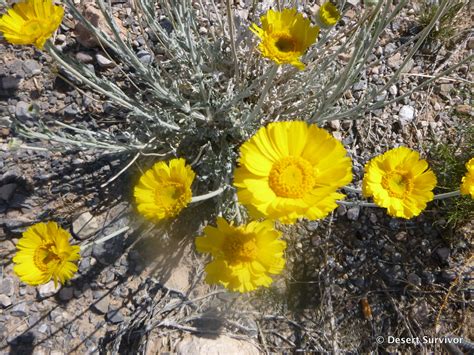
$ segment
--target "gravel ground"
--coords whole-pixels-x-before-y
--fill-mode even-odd
[[[240,296],[203,283],[203,259],[194,253],[192,241],[204,225],[213,220],[215,208],[211,202],[202,203],[184,212],[177,220],[167,225],[151,226],[134,213],[132,202],[132,187],[141,169],[135,165],[114,181],[109,181],[133,158],[124,154],[103,154],[93,150],[46,150],[42,141],[20,138],[17,122],[29,126],[40,117],[45,122],[80,123],[89,129],[101,127],[113,132],[121,131],[123,122],[119,113],[97,94],[75,87],[48,56],[32,49],[0,43],[0,256],[0,353],[22,354],[33,352],[37,354],[141,352],[149,354],[170,351],[186,354],[218,349],[246,353],[294,351],[446,351],[440,344],[407,345],[387,344],[388,336],[443,338],[452,336],[463,337],[467,344],[457,346],[467,352],[474,342],[472,304],[472,221],[452,227],[446,224],[446,210],[433,202],[422,215],[409,221],[391,218],[381,209],[342,206],[323,221],[306,221],[295,227],[281,227],[289,244],[287,269],[271,288]],[[332,122],[326,126],[335,137],[342,140],[353,160],[355,181],[361,181],[364,163],[372,157],[400,144],[413,148],[426,156],[432,145],[457,142],[467,124],[472,126],[473,109],[470,101],[472,68],[465,64],[437,84],[378,111],[359,121],[344,120]],[[82,254],[78,273],[69,285],[56,289],[52,283],[37,288],[21,284],[13,274],[11,260],[18,239],[27,226],[44,220],[55,220],[71,230],[77,242],[108,235],[129,228],[104,244],[93,245]],[[412,35],[416,24],[415,9],[410,9],[387,30],[369,61],[378,63],[370,66],[344,98],[347,104],[356,104],[369,83],[384,85],[388,75],[400,66],[402,57],[390,54]],[[453,46],[426,47],[408,65],[400,81],[390,87],[380,100],[390,99],[415,87],[428,75],[454,63],[474,47],[472,31],[461,23],[462,35]],[[84,63],[105,74],[116,70],[100,49],[83,39],[67,18],[56,37],[56,43]],[[113,4],[126,28],[134,28],[134,20],[123,1]],[[135,47],[148,61],[142,39],[135,35]],[[345,21],[351,21],[355,8],[346,13]],[[148,160],[142,160],[139,165],[148,166]],[[377,343],[378,337],[384,337],[385,342]]]

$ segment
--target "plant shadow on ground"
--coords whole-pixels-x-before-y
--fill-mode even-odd
[[[450,244],[444,237],[446,231],[433,223],[440,218],[440,214],[429,210],[419,217],[408,221],[390,218],[381,210],[366,209],[361,211],[357,221],[351,221],[340,215],[334,225],[322,220],[317,229],[305,229],[303,225],[285,229],[288,239],[286,284],[278,281],[269,289],[257,292],[255,302],[265,312],[276,316],[260,319],[267,343],[274,352],[283,344],[293,348],[317,351],[390,351],[389,345],[378,345],[375,340],[377,336],[442,336],[452,333],[469,338],[467,329],[460,328],[471,313],[468,308],[469,292],[469,267],[465,258],[469,253],[469,235],[457,236],[458,243]],[[439,344],[433,348],[426,345],[425,350],[440,350]]]

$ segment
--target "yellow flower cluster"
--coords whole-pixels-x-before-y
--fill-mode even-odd
[[[281,239],[282,233],[275,229],[275,221],[290,225],[303,218],[312,220],[324,218],[337,207],[338,201],[345,197],[339,190],[352,181],[352,165],[344,146],[325,130],[304,121],[273,122],[261,128],[240,147],[239,166],[234,170],[234,183],[239,201],[246,206],[254,221],[236,226],[221,217],[217,218],[217,227],[207,226],[195,242],[197,251],[211,254],[212,260],[206,267],[206,281],[212,284],[220,284],[232,291],[249,292],[261,287],[268,287],[272,282],[272,275],[281,274],[285,265],[286,242]],[[400,146],[374,158],[366,164],[362,194],[387,210],[389,215],[401,218],[411,218],[420,214],[434,197],[433,190],[437,184],[436,176],[416,151]],[[69,243],[70,234],[54,222],[35,224],[26,230],[17,245],[18,251],[13,259],[15,272],[23,282],[32,285],[43,284],[52,279],[63,284],[73,276],[77,270],[80,248]],[[196,174],[183,158],[179,158],[164,162],[157,162],[140,177],[134,189],[137,211],[148,219],[155,222],[175,217],[193,201],[192,186]],[[290,64],[301,70],[306,67],[300,59],[318,37],[320,28],[294,9],[270,10],[261,18],[261,28],[253,23],[250,29],[261,39],[258,48],[262,55],[279,65]],[[50,0],[26,0],[13,6],[0,20],[0,30],[6,40],[14,44],[31,44],[41,49],[61,23],[65,11]],[[316,20],[321,27],[335,26],[341,17],[340,12],[330,1],[320,7]],[[462,180],[461,193],[474,197],[474,157],[466,165],[468,172]]]

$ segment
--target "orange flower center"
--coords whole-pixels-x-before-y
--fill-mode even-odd
[[[410,193],[413,188],[413,182],[410,176],[407,172],[401,171],[394,171],[385,175],[382,179],[382,185],[388,192],[391,197],[403,198]]]
[[[269,185],[278,197],[293,198],[303,198],[307,193],[313,189],[316,181],[313,166],[306,160],[300,157],[289,156],[281,159],[273,164],[272,168],[269,175]]]
[[[47,271],[50,269],[52,264],[56,264],[61,261],[61,257],[55,252],[55,246],[51,243],[49,244],[43,245],[39,247],[35,250],[33,259],[35,265],[39,270],[43,271]]]
[[[157,205],[161,207],[168,212],[179,212],[186,204],[186,188],[182,183],[173,181],[168,181],[161,184],[159,188],[155,192],[155,201]]]
[[[250,262],[256,259],[258,251],[257,245],[254,237],[255,236],[241,233],[236,234],[231,236],[225,242],[223,248],[224,253],[226,257],[230,264],[235,264],[245,262]]]

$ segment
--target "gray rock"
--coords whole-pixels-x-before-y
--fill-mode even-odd
[[[398,89],[396,85],[394,84],[389,87],[389,91],[391,95],[396,96],[398,93]]]
[[[422,282],[421,278],[416,274],[414,273],[410,273],[407,277],[408,282],[416,286],[421,286]]]
[[[110,304],[109,296],[108,298],[107,296],[92,304],[92,309],[100,314],[104,314],[107,313],[109,306],[109,302]]]
[[[0,281],[0,294],[8,296],[12,296],[14,291],[14,283],[12,278],[8,277],[7,277]]]
[[[18,77],[12,76],[3,76],[5,77],[0,77],[0,95],[2,96],[6,96],[10,93],[15,91],[18,87],[22,79]]]
[[[457,276],[455,272],[453,271],[447,270],[443,270],[441,273],[441,280],[445,282],[451,282],[455,280]]]
[[[81,62],[87,64],[92,63],[94,59],[93,58],[92,56],[87,53],[83,52],[79,52],[77,53],[76,54],[76,59]]]
[[[12,123],[11,119],[8,117],[0,117],[0,128],[10,128],[12,124]]]
[[[426,284],[431,284],[435,282],[435,277],[431,272],[427,271],[423,271],[422,274],[422,276]]]
[[[11,305],[12,303],[11,298],[3,294],[0,294],[0,306],[4,308],[5,308]]]
[[[317,230],[319,226],[319,222],[317,221],[309,221],[306,226],[306,229],[311,232],[313,232]]]
[[[79,111],[76,105],[74,104],[70,105],[68,105],[68,106],[64,108],[64,114],[68,116],[76,116],[79,112]]]
[[[83,213],[75,219],[72,226],[72,230],[74,234],[77,238],[82,240],[86,239],[95,233],[96,233],[99,228],[98,220],[88,212]]]
[[[120,309],[112,309],[108,311],[106,317],[107,321],[113,324],[117,324],[123,322],[124,320],[122,313]]]
[[[7,202],[9,201],[15,191],[17,187],[17,184],[13,183],[9,183],[11,184],[6,184],[0,187],[0,200],[3,200]]]
[[[387,63],[390,68],[394,69],[398,69],[402,63],[402,61],[401,54],[398,52],[396,53],[388,59]]]
[[[31,111],[31,106],[29,103],[22,101],[18,101],[15,107],[15,115],[17,119],[22,120],[28,120],[32,118]]]
[[[142,50],[140,50],[137,54],[137,56],[142,63],[146,65],[150,65],[153,61],[153,56],[149,52]]]
[[[25,302],[21,302],[13,307],[10,313],[12,316],[19,317],[25,317],[27,314],[27,310],[28,312],[27,306]]]
[[[40,299],[43,299],[51,296],[57,293],[60,287],[58,283],[57,287],[56,288],[53,281],[52,280],[47,283],[42,285],[37,288],[37,294]]]
[[[406,124],[410,122],[414,119],[415,115],[415,109],[411,106],[407,105],[403,105],[405,106],[402,106],[399,112],[399,118],[401,122],[403,125]]]
[[[115,64],[111,60],[104,56],[99,53],[97,55],[96,53],[96,58],[98,65],[102,68],[110,68],[114,66]]]
[[[72,287],[65,287],[67,288],[62,288],[59,293],[59,298],[63,301],[68,301],[72,299],[74,294],[73,289]]]
[[[25,73],[29,75],[37,75],[41,73],[41,68],[42,68],[41,64],[36,61],[32,59],[27,59],[29,60],[24,61],[22,66]]]
[[[356,221],[359,217],[360,211],[360,206],[356,206],[349,208],[347,211],[347,218],[350,220]]]
[[[38,328],[38,332],[45,334],[47,334],[49,330],[49,326],[45,323],[41,324]]]
[[[441,248],[439,248],[436,250],[436,254],[442,263],[443,262],[447,262],[450,256],[450,249],[445,247]]]
[[[358,82],[353,85],[353,89],[354,91],[358,91],[365,90],[367,87],[367,82],[363,81],[360,81]]]

